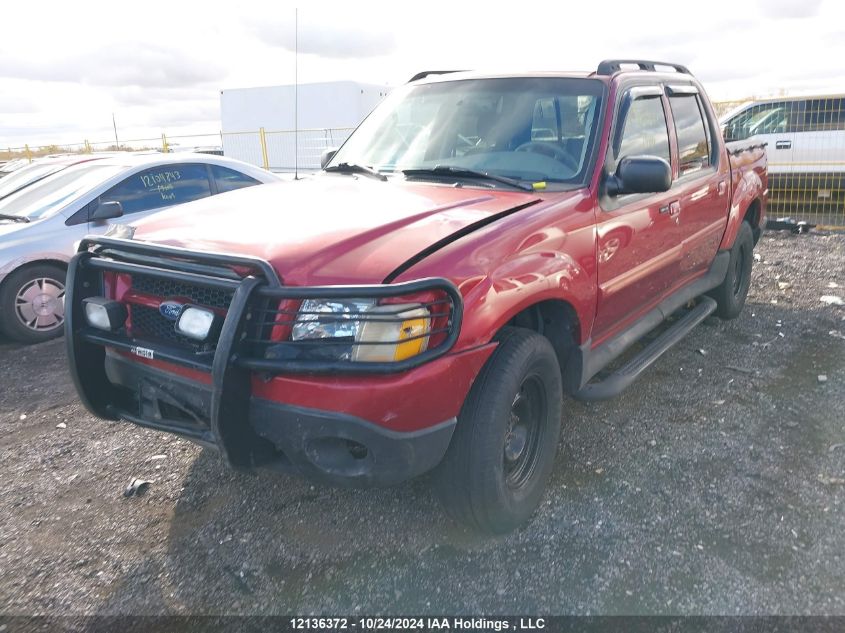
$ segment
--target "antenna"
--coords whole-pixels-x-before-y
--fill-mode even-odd
[[[295,166],[295,180],[298,180],[298,7],[295,7],[295,93],[294,113],[295,125],[295,154],[294,158]]]
[[[120,147],[119,146],[118,136],[115,118],[115,114],[113,113],[112,112],[113,126],[115,138],[115,151],[119,151]]]

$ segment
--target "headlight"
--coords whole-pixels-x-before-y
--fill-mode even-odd
[[[211,311],[191,306],[188,306],[183,309],[176,322],[175,329],[178,333],[195,340],[202,341],[207,339],[215,323],[215,313]]]
[[[92,326],[107,331],[115,331],[123,327],[127,318],[127,311],[125,306],[120,302],[107,299],[103,297],[90,297],[83,300],[84,311],[87,322]]]
[[[374,300],[368,299],[350,299],[346,300],[305,300],[301,305],[295,324],[292,329],[292,341],[336,338],[347,339],[351,342],[357,336],[360,323],[357,318],[374,306]]]
[[[306,300],[302,304],[291,334],[291,341],[298,342],[314,341],[315,346],[308,346],[303,355],[366,362],[387,362],[403,360],[419,354],[427,349],[431,325],[430,311],[419,304],[399,304],[376,306],[374,300],[364,299],[343,300]]]

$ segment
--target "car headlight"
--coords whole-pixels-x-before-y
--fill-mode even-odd
[[[369,309],[374,306],[374,300],[360,299],[351,299],[347,300],[306,300],[302,303],[294,325],[292,329],[292,341],[324,339],[345,339],[352,341],[357,335],[360,324],[359,318]]]
[[[372,299],[349,299],[345,300],[307,300],[302,303],[295,323],[292,329],[291,340],[295,342],[322,341],[333,345],[307,346],[312,349],[309,355],[329,356],[336,359],[366,362],[387,362],[403,360],[421,353],[427,348],[431,325],[430,312],[420,304],[398,304],[377,306]]]

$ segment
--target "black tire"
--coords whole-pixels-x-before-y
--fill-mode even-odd
[[[499,344],[477,378],[463,407],[452,439],[444,459],[435,471],[433,479],[435,490],[447,512],[454,518],[481,532],[496,534],[509,532],[528,520],[538,507],[552,468],[559,439],[562,401],[562,381],[557,357],[550,342],[535,332],[521,328],[505,328],[498,338]]]
[[[724,320],[734,319],[740,314],[745,304],[750,285],[754,242],[752,230],[747,222],[743,222],[730,252],[730,257],[727,274],[722,284],[708,293],[718,304],[715,315]]]
[[[64,317],[64,288],[66,272],[62,267],[51,264],[35,264],[16,270],[7,277],[0,288],[0,327],[5,334],[14,340],[29,344],[43,342],[63,335]],[[20,299],[20,294],[25,291],[32,294],[33,301],[28,304]],[[30,318],[30,311],[37,309],[46,313],[42,317]]]

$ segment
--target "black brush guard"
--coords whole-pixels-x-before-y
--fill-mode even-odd
[[[254,446],[244,440],[251,395],[250,381],[252,371],[269,375],[337,373],[350,374],[385,374],[406,371],[444,355],[453,347],[459,335],[463,307],[459,289],[447,279],[435,278],[385,285],[286,287],[270,264],[261,259],[214,253],[205,253],[129,240],[100,237],[83,239],[69,266],[66,284],[66,344],[72,378],[82,401],[88,409],[100,417],[113,420],[124,419],[143,426],[178,433],[200,443],[215,446],[231,466],[240,468],[255,466]],[[249,355],[248,318],[271,301],[315,299],[383,299],[411,295],[428,291],[441,292],[451,305],[444,340],[434,347],[408,359],[392,362],[371,362],[267,359]],[[85,320],[82,299],[104,295],[103,275],[105,271],[142,275],[233,292],[215,350],[199,351],[133,337],[125,331],[109,332],[90,327]],[[139,350],[152,351],[155,359],[211,374],[211,394],[207,428],[175,425],[142,418],[121,405],[126,397],[107,377],[105,365],[107,347],[139,355]]]

